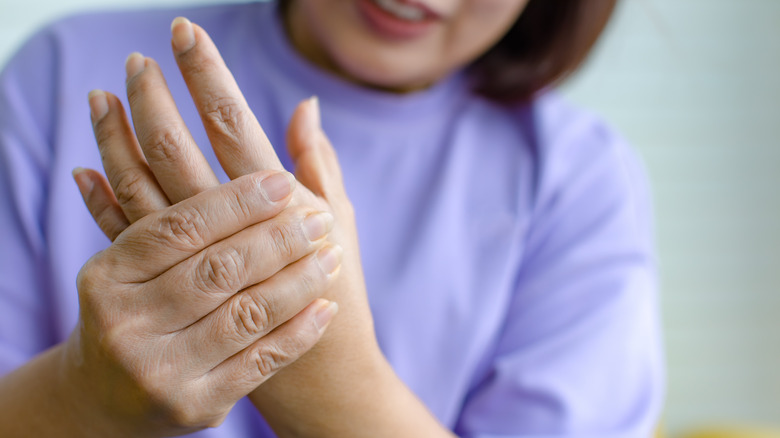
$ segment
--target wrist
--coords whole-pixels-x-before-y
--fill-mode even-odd
[[[141,433],[137,430],[138,424],[124,424],[118,417],[118,413],[110,411],[106,403],[103,403],[98,390],[93,383],[95,376],[91,376],[78,335],[75,331],[68,339],[55,348],[53,360],[58,364],[54,369],[53,375],[56,389],[52,392],[56,402],[62,408],[62,414],[71,419],[74,430],[78,432],[78,436],[89,437],[96,437],[109,436],[120,438],[132,438],[151,435]]]

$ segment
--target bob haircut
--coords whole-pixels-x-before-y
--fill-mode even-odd
[[[529,0],[523,12],[504,37],[483,55],[472,63],[469,69],[474,79],[474,88],[476,92],[494,101],[508,104],[525,102],[532,99],[536,93],[547,87],[561,82],[577,69],[582,63],[605,27],[618,0]]]

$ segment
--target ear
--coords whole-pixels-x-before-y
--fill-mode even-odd
[[[287,144],[289,153],[295,166],[295,178],[315,194],[329,201],[338,201],[346,199],[341,170],[335,151],[321,127],[319,104],[317,97],[312,97],[300,103],[296,108],[292,116],[287,133]]]

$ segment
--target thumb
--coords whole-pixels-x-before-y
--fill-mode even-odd
[[[315,194],[329,201],[337,201],[346,197],[341,170],[336,153],[321,127],[319,104],[317,97],[313,97],[301,102],[296,108],[292,116],[287,133],[287,141],[288,151],[294,163],[296,179]]]

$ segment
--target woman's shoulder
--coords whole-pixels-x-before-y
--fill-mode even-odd
[[[537,175],[535,198],[540,209],[569,200],[580,199],[589,200],[590,205],[601,203],[614,205],[627,203],[635,213],[635,218],[647,234],[652,228],[652,196],[649,176],[641,155],[612,124],[596,113],[573,104],[557,92],[552,91],[539,96],[527,110],[527,115],[532,121],[534,128],[534,153]]]
[[[517,123],[526,130],[535,154],[545,160],[556,159],[562,156],[568,157],[567,161],[573,161],[577,157],[587,162],[589,156],[595,158],[606,153],[632,149],[616,128],[601,116],[587,109],[573,103],[556,91],[552,90],[542,93],[529,103],[508,107],[509,112]]]
[[[513,109],[515,116],[520,119],[530,132],[532,153],[540,172],[543,172],[548,180],[569,180],[572,174],[592,172],[597,169],[603,169],[602,175],[629,179],[638,183],[646,178],[641,157],[618,129],[598,114],[574,104],[556,91],[548,91],[537,97],[531,104]]]

